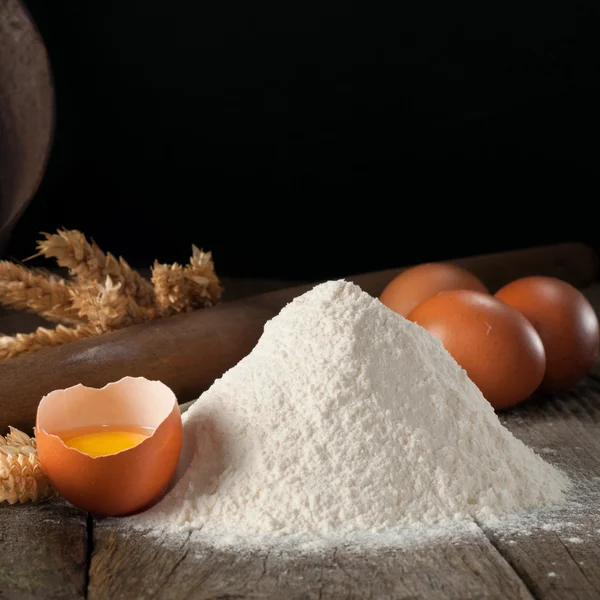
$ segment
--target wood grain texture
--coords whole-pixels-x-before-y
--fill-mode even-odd
[[[37,505],[0,505],[0,600],[73,600],[86,598],[88,536],[85,514],[58,499]]]
[[[414,545],[365,549],[347,546],[305,550],[298,548],[267,548],[247,552],[210,547],[195,534],[159,539],[126,533],[115,520],[96,521],[94,529],[94,552],[91,565],[89,591],[90,600],[115,600],[141,598],[204,600],[222,598],[308,599],[345,598],[388,598],[401,599],[434,598],[438,599],[503,598],[532,599],[526,587],[478,529],[456,538]]]
[[[558,600],[564,598],[591,599],[600,598],[600,385],[592,379],[567,393],[535,399],[505,414],[504,418],[509,429],[518,437],[564,471],[571,477],[575,487],[570,494],[571,500],[566,506],[543,512],[524,531],[490,527],[482,527],[494,545],[538,598]]]
[[[591,377],[569,393],[534,399],[500,415],[501,420],[514,434],[568,474],[576,484],[567,506],[540,512],[536,517],[497,527],[483,525],[468,535],[403,547],[363,550],[341,547],[315,553],[285,550],[267,550],[239,553],[207,546],[196,533],[175,540],[165,537],[156,539],[123,529],[118,520],[97,520],[94,529],[94,552],[91,563],[89,597],[93,599],[140,597],[205,599],[228,598],[421,598],[425,600],[441,598],[485,598],[592,599],[600,597],[600,384]],[[585,290],[595,307],[600,307],[600,285]]]
[[[514,434],[565,471],[578,484],[566,506],[540,512],[536,517],[497,527],[482,526],[469,534],[388,548],[362,550],[348,547],[309,552],[298,550],[264,550],[249,552],[234,552],[208,546],[197,533],[172,539],[166,536],[158,539],[129,531],[117,520],[97,520],[94,529],[94,552],[91,563],[89,597],[93,599],[141,597],[205,599],[214,598],[446,598],[488,598],[591,599],[600,597],[600,384],[590,379],[571,392],[560,396],[535,399],[501,415],[501,419]]]
[[[291,548],[265,548],[242,552],[208,545],[198,532],[173,538],[133,534],[120,519],[94,519],[93,552],[89,565],[89,586],[86,591],[86,532],[84,515],[62,504],[49,503],[36,506],[0,507],[0,599],[57,598],[82,598],[85,590],[91,600],[153,598],[163,599],[286,598],[359,598],[429,600],[452,598],[581,599],[600,599],[600,381],[592,377],[566,394],[536,398],[500,415],[501,421],[518,437],[568,474],[576,484],[567,505],[539,512],[538,516],[500,527],[472,525],[468,532],[452,537],[362,550],[348,544],[323,549]],[[596,285],[585,292],[596,307],[600,306],[600,285]]]
[[[310,288],[312,284],[267,293],[224,304],[211,309],[174,316],[16,358],[0,361],[0,377],[4,400],[0,418],[0,430],[10,425],[25,428],[33,426],[36,408],[42,396],[52,390],[82,383],[92,387],[99,387],[128,375],[159,379],[172,388],[181,403],[195,398],[225,372],[251,351],[262,333],[265,322],[277,314],[285,304]],[[558,275],[577,285],[589,284],[597,274],[598,258],[589,247],[579,244],[559,244],[552,246],[473,257],[454,261],[475,273],[493,290],[517,277],[533,274]],[[393,270],[348,277],[376,297],[399,270]]]
[[[40,36],[23,4],[18,0],[0,0],[0,251],[17,218],[24,209],[36,190],[44,170],[50,147],[54,122],[54,96],[47,53]]]

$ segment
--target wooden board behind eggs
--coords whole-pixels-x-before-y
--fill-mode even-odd
[[[569,389],[589,372],[597,355],[600,335],[597,317],[591,305],[579,290],[562,280],[550,277],[534,276],[515,280],[491,295],[485,285],[471,273],[455,265],[443,263],[427,263],[402,272],[387,285],[380,297],[381,302],[396,312],[425,328],[440,340],[496,409],[503,409],[517,404],[536,392],[555,392]]]

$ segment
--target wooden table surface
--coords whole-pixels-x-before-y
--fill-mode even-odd
[[[97,519],[58,500],[35,505],[0,506],[0,599],[57,599],[128,600],[140,598],[178,599],[289,598],[465,599],[470,598],[568,599],[600,599],[600,378],[600,367],[587,380],[566,394],[534,399],[500,415],[502,422],[520,439],[571,475],[579,485],[568,505],[545,513],[525,528],[471,524],[460,534],[410,543],[389,544],[367,549],[345,544],[319,549],[269,547],[243,553],[207,545],[196,532],[173,539],[130,534],[118,519]],[[595,307],[600,308],[600,284],[585,290]]]

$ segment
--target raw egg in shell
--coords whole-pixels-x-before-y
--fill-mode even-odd
[[[420,325],[442,341],[443,345],[479,388],[487,400],[497,409],[507,408],[524,400],[534,392],[542,380],[546,364],[544,349],[541,339],[529,321],[516,310],[490,295],[468,290],[455,290],[441,293],[423,302],[409,315],[409,319]]]
[[[441,263],[427,263],[410,268],[402,272],[391,281],[385,288],[379,298],[382,303],[395,312],[405,317],[422,302],[442,291],[464,289],[487,293],[489,289],[474,275],[456,264]]]
[[[520,312],[530,321],[541,337],[545,349],[547,362],[545,375],[540,388],[540,392],[554,392],[567,390],[585,376],[591,369],[598,354],[600,331],[598,318],[591,304],[579,290],[568,283],[556,278],[540,276],[532,276],[513,281],[498,291],[495,296]]]
[[[40,463],[44,472],[57,492],[80,509],[101,515],[114,516],[134,513],[153,503],[168,486],[175,472],[181,450],[183,433],[180,411],[174,393],[163,383],[142,378],[126,377],[99,389],[79,385],[62,390],[53,391],[42,399],[37,410],[36,435]]]

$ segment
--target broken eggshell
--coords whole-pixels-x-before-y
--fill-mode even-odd
[[[38,406],[36,428],[37,445],[41,466],[54,488],[66,499],[79,508],[99,515],[112,516],[126,515],[139,511],[154,502],[168,486],[176,469],[182,445],[182,421],[175,394],[162,382],[148,380],[142,377],[127,377],[100,388],[90,388],[80,384],[63,390],[56,390],[43,397]],[[117,453],[93,457],[76,449],[67,447],[61,436],[70,431],[103,427],[118,428],[142,427],[154,430],[151,435],[132,447]]]

